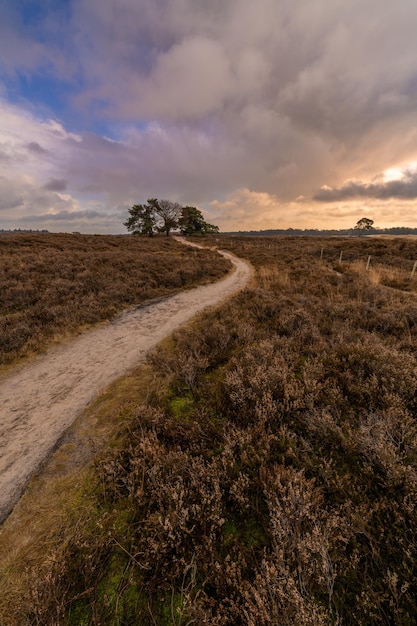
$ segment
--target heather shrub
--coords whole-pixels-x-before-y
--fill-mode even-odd
[[[218,278],[226,273],[231,264],[211,250],[191,250],[171,239],[88,235],[48,234],[20,234],[0,238],[0,291],[2,295],[0,303],[0,365],[41,349],[53,339],[67,333],[73,333],[84,326],[108,319],[129,306],[141,304],[151,299],[171,294],[181,289]]]
[[[327,377],[332,378],[341,390],[346,402],[352,407],[380,408],[390,405],[392,394],[398,394],[406,405],[410,406],[413,404],[417,384],[415,359],[409,354],[387,347],[379,337],[365,333],[360,333],[354,341],[344,340],[340,342],[336,339],[324,363]]]
[[[302,401],[302,383],[296,372],[297,365],[288,360],[288,352],[285,341],[277,341],[263,340],[238,357],[232,359],[224,377],[224,384],[225,396],[224,400],[225,410],[238,421],[243,423],[252,422],[255,415],[263,416],[264,420],[280,420],[280,416],[290,413],[299,408]]]
[[[411,625],[417,620],[417,521],[416,332],[414,296],[387,287],[361,270],[368,254],[389,267],[397,262],[404,272],[414,252],[410,242],[362,239],[254,238],[223,237],[222,246],[250,259],[258,272],[253,284],[218,310],[206,312],[196,323],[180,330],[148,359],[160,387],[147,406],[127,406],[118,444],[97,463],[94,497],[99,524],[90,524],[91,532],[68,542],[60,557],[60,570],[37,587],[36,604],[43,607],[41,623],[71,623],[88,623],[193,624],[226,626],[325,625]]]
[[[403,486],[409,489],[414,495],[417,484],[417,477],[415,463],[417,459],[417,425],[415,419],[410,412],[404,409],[400,398],[393,396],[389,409],[369,412],[359,426],[357,437],[357,443],[359,454],[363,457],[364,465],[377,482],[387,487],[394,488]]]

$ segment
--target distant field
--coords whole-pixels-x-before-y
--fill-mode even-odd
[[[196,251],[185,247],[173,240],[163,237],[146,238],[129,236],[76,235],[64,234],[3,234],[0,238],[0,365],[42,349],[46,343],[86,326],[105,320],[127,307],[221,277],[229,268],[227,261],[209,250]]]
[[[417,255],[417,243],[410,239],[250,237],[221,237],[221,246],[251,261],[257,273],[249,287],[218,309],[208,311],[194,324],[183,329],[151,355],[145,394],[132,384],[124,406],[113,417],[121,422],[119,439],[97,462],[92,475],[74,500],[72,518],[78,522],[56,531],[53,523],[40,544],[49,547],[32,560],[27,544],[13,578],[10,567],[2,580],[1,614],[12,624],[110,624],[244,626],[340,626],[409,625],[417,623],[417,276],[410,278]]]

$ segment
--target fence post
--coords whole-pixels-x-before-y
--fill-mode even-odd
[[[416,261],[413,266],[411,273],[410,280],[413,279],[414,274],[417,268],[417,261]]]
[[[366,270],[369,270],[370,262],[371,258],[371,254],[370,256],[369,254],[366,266]]]
[[[321,262],[323,259],[323,253],[324,249],[322,247],[321,249],[320,258]]]
[[[339,262],[340,265],[342,263],[343,253],[343,249],[340,253]]]

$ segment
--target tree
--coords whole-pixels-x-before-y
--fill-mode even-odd
[[[134,234],[143,234],[151,236],[156,232],[164,232],[168,237],[171,230],[180,227],[182,235],[201,235],[218,232],[218,227],[207,223],[204,219],[202,213],[197,208],[188,206],[184,207],[178,203],[168,200],[159,200],[154,198],[147,200],[147,204],[142,204],[134,205],[129,211],[130,216],[124,223],[128,231]]]
[[[187,206],[182,208],[181,215],[178,221],[178,224],[183,235],[201,235],[215,233],[219,231],[218,227],[207,223],[204,219],[202,213],[195,207]]]
[[[169,236],[170,231],[178,226],[178,223],[181,216],[182,207],[179,203],[168,200],[159,200],[148,200],[148,203],[152,203],[152,205],[159,221],[158,231],[165,232],[166,236]]]
[[[143,204],[135,205],[129,210],[130,216],[124,224],[128,230],[134,234],[142,234],[150,236],[153,236],[156,225],[157,218],[153,204],[150,204],[154,201],[149,199],[146,205]]]
[[[365,217],[359,220],[353,229],[363,232],[372,229],[374,222],[373,220]]]
[[[145,234],[152,236],[156,231],[161,232],[165,232],[168,237],[172,228],[176,228],[181,214],[182,206],[178,203],[167,200],[158,200],[155,198],[147,200],[147,204],[143,204],[135,205],[129,210],[130,216],[124,224],[128,230],[134,234]]]

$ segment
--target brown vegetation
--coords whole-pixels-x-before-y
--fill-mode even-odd
[[[121,442],[97,462],[93,484],[83,494],[89,504],[79,511],[79,522],[59,548],[50,551],[13,610],[9,609],[9,624],[110,624],[243,626],[306,625],[411,625],[417,621],[417,419],[417,303],[410,280],[399,283],[400,290],[382,285],[354,263],[371,254],[379,263],[411,270],[417,248],[415,242],[361,239],[335,240],[224,237],[221,245],[252,261],[258,273],[253,285],[222,307],[203,316],[198,323],[175,334],[173,342],[155,351],[150,359],[156,382],[147,402],[125,406]],[[345,261],[338,263],[343,248]]]
[[[0,235],[0,365],[42,349],[46,342],[89,325],[108,319],[124,308],[142,303],[220,277],[229,267],[226,261],[210,251],[190,251],[171,239],[156,237],[151,240],[128,236],[75,235],[63,234],[20,234]]]

